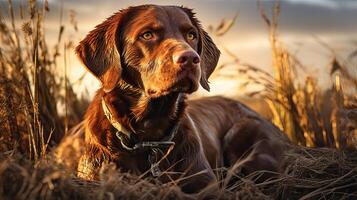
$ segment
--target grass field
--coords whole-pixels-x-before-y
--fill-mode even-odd
[[[17,8],[8,0],[8,18],[0,14],[0,181],[0,199],[159,199],[194,199],[207,197],[213,193],[221,199],[357,199],[357,81],[356,74],[352,74],[350,69],[356,66],[356,52],[345,58],[337,57],[338,51],[331,59],[330,73],[333,84],[326,89],[321,89],[317,83],[318,78],[313,74],[305,74],[306,78],[303,82],[296,78],[302,76],[297,69],[304,67],[298,59],[285,48],[278,36],[278,21],[280,8],[278,3],[273,9],[272,16],[268,16],[262,8],[261,15],[268,28],[267,36],[270,40],[274,72],[270,74],[258,67],[240,62],[236,54],[222,45],[222,52],[230,56],[236,73],[245,75],[249,79],[240,86],[245,87],[251,84],[261,85],[261,90],[247,93],[246,96],[266,103],[270,110],[272,122],[286,133],[292,142],[291,148],[285,155],[286,170],[275,178],[261,183],[254,183],[261,173],[253,174],[247,177],[234,176],[234,183],[224,178],[220,181],[221,190],[212,192],[209,188],[196,195],[187,195],[181,192],[175,183],[161,184],[154,180],[150,180],[119,172],[110,164],[101,169],[101,179],[97,181],[85,181],[75,177],[75,171],[56,161],[53,151],[68,130],[80,121],[90,100],[78,98],[73,89],[67,73],[59,74],[58,69],[63,69],[66,73],[66,67],[57,63],[66,63],[66,53],[73,50],[73,42],[63,40],[63,34],[67,27],[59,23],[57,44],[53,47],[48,45],[44,24],[45,15],[49,12],[47,0],[44,4],[36,4],[36,1],[29,1],[26,7]],[[228,32],[235,20],[230,20],[209,29],[212,36],[219,37]],[[223,62],[217,69],[216,76],[228,66]],[[230,173],[230,169],[218,169],[217,174],[221,175]],[[20,17],[24,23],[18,24],[14,17]],[[321,42],[326,48],[330,45]]]

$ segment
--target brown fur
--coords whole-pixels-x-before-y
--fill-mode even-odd
[[[78,167],[80,177],[95,179],[102,164],[106,162],[114,162],[121,170],[141,174],[151,169],[147,159],[148,151],[130,152],[124,150],[115,134],[116,131],[104,114],[101,103],[102,97],[112,112],[113,116],[121,125],[135,133],[137,141],[158,141],[167,135],[175,124],[179,123],[179,130],[174,138],[175,146],[164,162],[160,163],[160,169],[176,173],[165,174],[160,177],[163,182],[198,174],[179,183],[185,192],[196,192],[217,180],[212,169],[223,166],[230,167],[238,160],[244,158],[244,169],[249,173],[261,169],[276,171],[280,168],[283,134],[274,126],[243,105],[236,101],[221,97],[213,97],[191,101],[186,101],[186,95],[197,90],[199,84],[209,91],[208,78],[218,63],[219,51],[211,39],[201,26],[190,9],[173,6],[144,5],[121,10],[91,31],[80,43],[76,50],[79,57],[90,71],[100,80],[103,86],[98,92],[88,109],[84,121],[85,133],[85,153],[81,156]],[[188,52],[185,64],[177,62],[176,57],[183,57]],[[151,33],[146,35],[148,39],[142,39],[147,30]],[[200,63],[193,63],[194,58]]]

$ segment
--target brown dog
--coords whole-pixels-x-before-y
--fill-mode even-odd
[[[79,162],[78,168],[80,177],[95,179],[102,164],[110,161],[115,163],[122,170],[140,174],[147,172],[154,176],[159,176],[164,182],[190,176],[179,183],[185,192],[195,192],[205,187],[216,179],[212,169],[231,166],[240,160],[245,171],[249,173],[258,170],[278,171],[280,167],[281,155],[284,138],[282,133],[277,128],[237,101],[221,97],[213,97],[187,102],[185,95],[196,91],[200,84],[204,89],[209,90],[208,78],[213,71],[218,61],[220,53],[210,37],[203,29],[191,10],[184,7],[168,6],[144,5],[129,8],[119,11],[99,25],[82,40],[76,50],[77,54],[89,71],[101,81],[102,85],[88,109],[84,120],[86,150]]]

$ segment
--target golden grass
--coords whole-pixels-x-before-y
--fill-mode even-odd
[[[1,137],[5,149],[10,149],[16,145],[20,151],[35,160],[44,156],[48,145],[53,145],[59,142],[63,135],[65,127],[64,121],[68,121],[69,114],[72,117],[70,121],[75,122],[81,119],[82,114],[86,103],[77,99],[70,84],[67,84],[68,81],[66,75],[58,75],[59,67],[57,64],[61,54],[65,55],[70,46],[70,42],[63,42],[62,37],[65,27],[61,24],[59,25],[58,42],[52,49],[47,45],[43,19],[49,10],[47,1],[41,6],[37,1],[28,1],[28,8],[20,7],[19,13],[16,13],[11,0],[8,0],[8,22],[5,23],[3,14],[0,14],[0,38],[1,42],[0,53],[0,67],[1,75],[0,102],[5,106],[0,111],[2,118],[0,125],[3,137]],[[60,116],[58,108],[59,105],[64,105],[72,109],[64,116]],[[20,13],[22,25],[18,26],[15,20],[15,15]],[[6,142],[10,137],[12,141]]]
[[[298,69],[304,69],[305,67],[298,59],[285,48],[283,43],[279,40],[278,33],[278,22],[280,10],[280,5],[278,0],[273,9],[271,17],[267,16],[263,7],[258,4],[261,12],[261,15],[268,28],[272,54],[272,65],[274,69],[274,75],[270,74],[258,67],[241,62],[237,56],[226,48],[222,48],[233,60],[228,63],[224,63],[218,67],[217,71],[222,70],[233,63],[236,67],[237,72],[245,76],[248,80],[240,86],[241,88],[253,84],[262,86],[264,89],[248,93],[247,96],[256,97],[265,101],[268,105],[273,116],[271,121],[287,134],[292,142],[303,146],[314,147],[319,147],[348,148],[356,149],[357,133],[357,125],[356,121],[357,111],[357,77],[349,72],[348,67],[352,68],[351,57],[345,60],[337,59],[337,53],[326,44],[319,40],[317,41],[330,50],[334,55],[331,59],[331,69],[330,73],[333,84],[328,89],[324,90],[319,88],[317,77],[311,74],[301,74]],[[306,77],[305,81],[301,82],[298,77]],[[221,31],[211,28],[215,33]],[[227,27],[223,25],[218,27]],[[225,32],[229,31],[225,28]]]
[[[269,28],[273,56],[274,76],[254,66],[240,62],[234,53],[223,47],[222,48],[233,60],[239,73],[243,73],[249,77],[247,85],[251,83],[263,85],[264,90],[253,92],[247,96],[257,96],[267,102],[273,115],[272,121],[279,127],[286,132],[292,141],[300,146],[291,145],[291,149],[285,155],[286,170],[274,179],[258,183],[254,182],[262,172],[243,177],[238,174],[228,181],[226,176],[227,169],[216,170],[222,179],[216,184],[225,185],[218,191],[211,191],[209,187],[198,195],[189,195],[182,193],[175,183],[162,184],[157,181],[122,173],[115,169],[113,165],[108,165],[101,169],[101,179],[97,181],[85,181],[74,176],[76,172],[58,163],[52,153],[48,153],[48,147],[55,147],[68,129],[80,120],[87,104],[87,100],[79,99],[74,93],[66,73],[62,75],[57,74],[59,67],[64,67],[65,73],[67,66],[58,66],[58,58],[66,59],[66,52],[72,48],[71,41],[63,41],[64,26],[61,21],[58,28],[58,42],[52,49],[47,45],[44,27],[44,17],[49,10],[47,0],[42,4],[29,0],[27,8],[21,7],[19,13],[15,13],[12,2],[8,0],[8,21],[4,21],[4,16],[0,13],[0,136],[0,199],[172,199],[201,199],[213,194],[222,199],[350,199],[357,198],[357,155],[356,151],[357,133],[357,86],[355,78],[347,71],[347,63],[332,57],[331,76],[335,84],[325,91],[320,90],[315,77],[310,76],[302,83],[296,81],[297,73],[295,69],[301,66],[298,60],[284,48],[277,35],[279,4],[276,5],[274,14],[271,19],[262,11],[262,16]],[[223,22],[216,28],[209,28],[218,36],[224,35],[232,26],[236,19]],[[77,24],[72,10],[70,20],[76,31]],[[18,25],[15,20],[15,15],[20,15],[22,25]],[[59,105],[65,106],[65,113],[59,114]],[[316,147],[334,147],[332,148],[310,148],[302,146]],[[218,67],[218,71],[224,68],[224,64]],[[69,162],[74,156],[68,156]]]
[[[208,188],[199,194],[189,195],[182,193],[175,183],[162,184],[157,181],[120,172],[112,165],[107,165],[102,168],[99,181],[87,181],[75,177],[74,173],[51,159],[42,160],[35,165],[19,154],[8,152],[9,155],[1,154],[0,173],[0,196],[6,199],[51,199],[55,198],[64,199],[202,199],[213,195],[218,199],[310,199],[352,199],[357,198],[357,169],[356,165],[357,161],[356,152],[335,150],[327,148],[311,148],[292,146],[291,151],[287,152],[285,158],[286,170],[273,179],[258,183],[254,181],[260,176],[260,172],[243,177],[238,174],[232,178],[229,184],[217,191],[213,191]],[[221,169],[219,173],[227,173],[226,169]],[[227,181],[224,177],[219,184]]]

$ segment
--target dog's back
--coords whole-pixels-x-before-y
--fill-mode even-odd
[[[194,123],[201,139],[203,148],[212,168],[216,168],[224,166],[229,167],[234,164],[239,160],[244,160],[249,167],[246,167],[249,172],[261,169],[269,169],[277,172],[280,168],[280,162],[282,157],[283,144],[288,142],[287,138],[283,132],[252,110],[241,103],[235,100],[219,96],[214,96],[188,101],[187,113]]]

